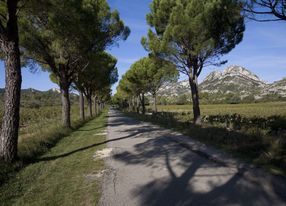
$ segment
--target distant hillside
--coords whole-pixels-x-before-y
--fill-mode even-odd
[[[202,99],[202,101],[208,103],[212,103],[216,102],[221,103],[227,102],[228,103],[243,102],[264,101],[273,100],[286,99],[286,78],[271,84],[267,84],[256,75],[244,68],[239,66],[231,66],[222,71],[215,71],[209,74],[203,81],[199,86]],[[160,89],[159,95],[165,98],[171,99],[171,98],[175,99],[181,96],[190,96],[190,91],[189,82],[186,80],[180,82],[171,84],[165,85]]]
[[[23,89],[21,92],[21,106],[26,107],[31,107],[50,106],[61,105],[61,96],[60,92],[56,89],[52,89],[47,91],[41,91],[30,88],[31,89]],[[3,105],[4,95],[4,89],[0,89],[0,101]],[[78,101],[77,99],[78,99],[76,94],[71,94],[71,103],[74,103]]]
[[[265,95],[278,95],[284,97],[286,97],[286,78],[285,78],[281,80],[268,85],[264,88],[263,88],[262,92],[262,96]]]

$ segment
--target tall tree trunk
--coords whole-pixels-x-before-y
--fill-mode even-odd
[[[97,113],[99,116],[100,112],[100,107],[98,102],[96,102],[97,106]]]
[[[6,33],[1,32],[1,49],[4,53],[5,57],[5,88],[4,109],[4,113],[1,131],[0,142],[0,158],[7,162],[13,162],[17,157],[17,147],[18,141],[19,121],[21,86],[22,81],[21,70],[20,57],[19,44],[18,27],[16,11],[17,9],[17,1],[7,1],[8,15],[9,19],[7,25]]]
[[[128,103],[128,112],[132,112],[132,98],[129,98]]]
[[[146,112],[145,103],[145,97],[144,93],[142,93],[141,102],[142,109],[142,113],[144,116]]]
[[[63,126],[70,128],[71,128],[70,110],[70,106],[69,89],[69,85],[66,79],[64,78],[60,80],[60,87],[62,99],[62,118]]]
[[[97,103],[97,99],[98,98],[94,97],[94,112],[96,117],[98,114],[98,108]]]
[[[198,84],[197,78],[196,76],[194,81],[192,78],[189,78],[189,83],[191,88],[191,92],[193,105],[194,123],[194,124],[199,125],[201,125],[201,116],[199,102]]]
[[[136,112],[136,101],[135,97],[132,97],[132,112]]]
[[[89,98],[88,96],[88,100],[89,112],[89,116],[92,117],[93,116],[92,109],[92,100],[91,95]]]
[[[139,115],[140,111],[140,97],[137,97],[136,100],[136,111]],[[140,95],[139,94],[139,96],[140,96]]]
[[[84,96],[82,92],[79,92],[79,100],[80,112],[80,116],[81,120],[85,120],[85,115],[84,100]]]
[[[157,113],[157,94],[154,94],[153,96],[154,100],[153,111],[155,113]]]

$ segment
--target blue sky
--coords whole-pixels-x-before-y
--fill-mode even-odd
[[[246,24],[246,30],[243,41],[232,51],[222,58],[228,60],[227,64],[220,67],[211,67],[205,68],[199,79],[201,82],[207,74],[215,70],[223,70],[226,66],[233,65],[239,65],[245,67],[259,76],[259,77],[267,82],[272,82],[286,77],[286,40],[285,36],[286,32],[286,22],[257,23],[248,21]],[[146,35],[148,28],[145,17],[149,10],[149,5],[152,0],[108,0],[112,9],[118,9],[125,24],[131,28],[131,34],[126,42],[119,42],[119,46],[114,46],[108,51],[118,59],[119,76],[121,77],[135,61],[147,55],[147,53],[142,47],[140,43],[141,37]],[[34,88],[40,90],[47,90],[58,86],[52,83],[51,83],[47,73],[41,72],[32,73],[27,69],[23,68],[23,81],[22,88]],[[4,70],[3,63],[0,63],[0,88],[4,88]],[[113,88],[115,90],[116,86],[115,84]],[[183,75],[181,79],[185,78]]]

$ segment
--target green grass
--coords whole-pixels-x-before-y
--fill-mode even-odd
[[[102,115],[87,123],[77,131],[59,141],[58,144],[45,154],[21,170],[12,178],[0,188],[0,205],[59,205],[61,206],[66,205],[70,206],[75,205],[96,205],[100,196],[100,181],[94,175],[104,168],[104,161],[99,159],[94,160],[93,156],[96,151],[105,147],[104,142],[106,138],[105,135],[95,135],[102,132],[106,128],[107,118],[106,116],[107,110]]]
[[[52,147],[62,138],[69,135],[73,130],[62,127],[61,118],[61,106],[54,106],[52,107],[40,107],[39,109],[27,108],[21,108],[21,126],[19,131],[18,148],[18,155],[19,159],[16,163],[10,164],[5,164],[2,162],[0,162],[0,185],[12,176],[19,170],[28,163],[38,156],[43,154],[49,150]],[[76,106],[72,106],[71,111],[71,115],[72,125],[73,129],[77,129],[85,123],[79,120],[78,107]]]
[[[286,116],[286,102],[269,102],[265,103],[261,103],[241,104],[217,104],[205,105],[201,105],[201,112],[203,116],[206,115],[219,115],[232,114],[236,113],[246,117],[251,117],[256,116],[263,117],[267,117],[275,115]],[[192,112],[192,105],[158,105],[158,111],[175,112]],[[149,107],[150,109],[153,107]]]

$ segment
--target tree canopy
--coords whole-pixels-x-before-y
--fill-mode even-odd
[[[142,38],[142,44],[151,54],[171,62],[176,65],[180,72],[188,76],[192,92],[192,96],[195,122],[200,123],[200,114],[198,94],[198,77],[204,67],[212,65],[221,65],[227,61],[221,61],[221,56],[231,51],[237,44],[241,42],[245,28],[244,23],[244,19],[241,13],[241,3],[236,0],[204,0],[200,1],[194,0],[154,0],[151,5],[151,11],[147,16],[147,21],[150,27],[147,38]]]
[[[75,87],[79,92],[84,94],[88,101],[90,114],[92,117],[92,98],[93,96],[98,99],[102,90],[107,91],[106,87],[109,89],[113,84],[118,81],[118,72],[116,66],[117,62],[116,58],[105,52],[100,52],[102,53],[91,54],[87,57],[89,62],[88,63],[83,71],[77,74],[76,78],[74,80]],[[111,92],[107,92],[105,96],[109,96]]]
[[[128,99],[130,107],[135,107],[134,102],[134,97],[136,102],[138,100],[141,104],[143,114],[145,111],[145,99],[144,97],[146,93],[150,93],[154,98],[154,111],[156,111],[156,99],[158,91],[162,85],[168,82],[176,81],[178,77],[178,73],[175,67],[172,63],[153,57],[146,57],[139,60],[133,64],[123,77],[118,86],[117,90],[118,96],[117,94],[117,99],[120,95],[122,99]],[[138,106],[138,101],[136,105]]]
[[[53,73],[58,80],[63,97],[63,122],[65,126],[70,127],[70,120],[69,115],[70,111],[68,90],[77,74],[85,69],[89,61],[86,57],[103,51],[110,46],[117,43],[120,39],[125,40],[128,36],[130,32],[129,28],[125,26],[119,15],[118,11],[111,11],[109,6],[106,0],[83,0],[77,1],[63,0],[49,0],[47,1],[32,1],[27,5],[24,14],[25,18],[22,19],[20,24],[21,40],[21,44],[25,57],[41,65],[41,67]]]

